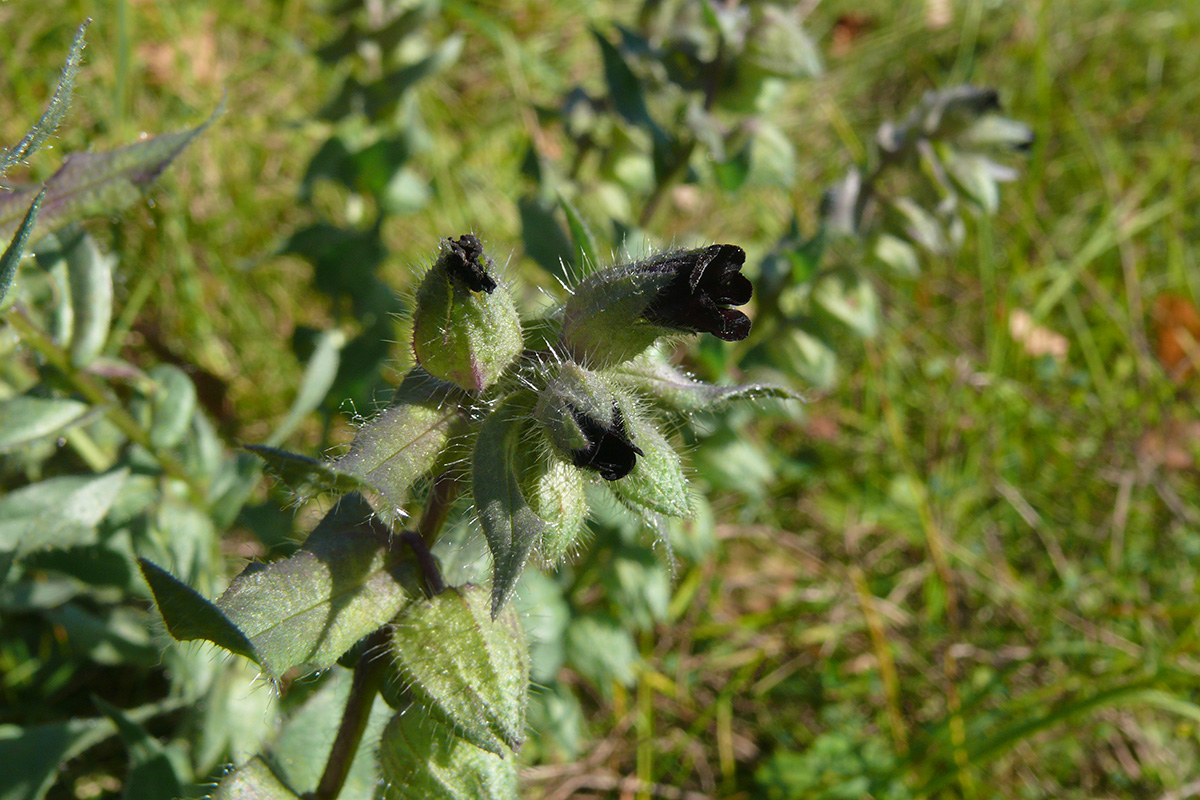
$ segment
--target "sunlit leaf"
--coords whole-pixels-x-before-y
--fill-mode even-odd
[[[0,500],[0,550],[15,550],[19,555],[50,547],[64,547],[95,542],[96,527],[110,508],[128,473],[123,469],[96,476],[76,476],[52,478],[11,491]]]

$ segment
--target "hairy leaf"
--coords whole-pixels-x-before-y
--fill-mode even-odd
[[[2,303],[15,277],[17,265],[24,251],[24,247],[34,228],[39,211],[45,199],[45,190],[41,189],[31,201],[20,222],[11,241],[0,258],[0,303]]]
[[[468,396],[452,384],[434,378],[420,368],[414,368],[404,379],[387,408],[360,428],[348,453],[328,465],[339,474],[349,475],[380,493],[388,505],[380,510],[385,517],[399,513],[407,503],[409,489],[414,482],[433,467],[454,435],[462,430],[466,424],[462,408]]]
[[[454,735],[424,714],[421,708],[414,706],[398,712],[384,730],[379,749],[379,759],[386,786],[384,797],[388,800],[423,800],[434,797],[449,800],[515,800],[518,796],[516,760],[511,754],[501,757],[482,749]]]
[[[186,585],[176,579],[167,571],[144,559],[139,559],[139,566],[153,594],[168,631],[178,641],[205,640],[250,659],[256,663],[262,664],[262,658],[251,641],[223,611]]]
[[[80,69],[85,43],[84,34],[91,20],[87,19],[78,27],[66,61],[63,66],[57,86],[42,116],[16,146],[0,153],[0,175],[4,174],[11,167],[26,160],[53,133],[64,118],[68,109],[76,78]]]
[[[546,524],[530,507],[521,491],[513,465],[514,450],[518,445],[523,425],[528,419],[534,398],[532,393],[523,391],[510,396],[488,416],[481,428],[473,456],[473,494],[480,521],[492,554],[493,563],[492,616],[496,617],[510,597],[534,547],[541,540]]]
[[[265,670],[277,677],[295,666],[316,671],[330,666],[360,638],[389,621],[411,595],[415,578],[407,549],[382,526],[369,524],[374,512],[360,495],[350,494],[325,517],[294,556],[266,565],[252,565],[235,578],[215,606],[247,637]]]
[[[282,783],[260,757],[256,757],[226,775],[220,782],[211,796],[211,800],[299,800],[299,796]]]
[[[345,493],[369,487],[358,474],[338,468],[336,461],[332,464],[305,456],[261,445],[247,445],[246,449],[263,459],[270,470],[283,481],[301,498],[308,498],[322,492]]]
[[[715,409],[737,400],[753,401],[771,398],[789,400],[803,400],[802,396],[790,389],[775,385],[758,383],[726,386],[714,385],[695,380],[669,363],[659,350],[651,349],[638,358],[621,365],[610,373],[613,380],[650,398],[658,405],[671,411],[686,412]]]

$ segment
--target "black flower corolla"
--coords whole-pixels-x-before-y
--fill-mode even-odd
[[[657,293],[643,313],[645,320],[658,325],[690,332],[706,332],[726,341],[744,340],[750,332],[751,321],[745,314],[731,307],[747,303],[752,295],[752,284],[740,271],[745,262],[745,252],[741,247],[729,244],[716,244],[706,248],[669,254],[669,258],[654,259],[650,262],[656,270],[673,271],[674,278]]]
[[[624,477],[630,473],[635,465],[637,456],[644,455],[643,451],[634,444],[629,437],[619,406],[614,404],[611,424],[607,424],[573,407],[569,410],[586,440],[588,446],[572,451],[574,466],[595,470],[606,480],[613,481]]]
[[[443,256],[445,267],[450,274],[468,287],[471,291],[491,293],[497,288],[497,283],[488,271],[490,259],[485,255],[481,241],[474,234],[465,234],[456,239],[445,239],[446,250]]]

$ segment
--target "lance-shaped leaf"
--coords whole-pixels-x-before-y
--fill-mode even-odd
[[[147,731],[143,725],[132,719],[124,711],[95,696],[93,700],[98,709],[113,721],[129,755],[129,762],[123,794],[124,800],[153,800],[167,796],[176,797],[181,794],[185,782],[191,783],[191,775],[178,775],[176,767],[163,745]]]
[[[22,395],[0,401],[0,451],[16,447],[46,436],[54,435],[84,419],[90,409],[86,404],[75,400],[44,398]]]
[[[510,597],[534,547],[541,541],[546,524],[531,508],[521,491],[514,466],[514,454],[535,399],[531,392],[521,391],[510,396],[488,416],[480,430],[473,456],[473,493],[476,507],[493,559],[492,616],[496,616]]]
[[[347,454],[332,462],[331,467],[339,472],[351,474],[383,495],[389,507],[380,512],[392,512],[403,508],[411,484],[433,467],[455,434],[466,426],[463,408],[468,396],[454,385],[434,378],[420,368],[414,368],[400,384],[389,407],[364,425],[358,432]]]
[[[189,587],[176,579],[167,571],[145,559],[138,560],[143,575],[150,587],[167,628],[172,637],[179,641],[206,640],[260,664],[261,657],[244,633],[218,608]]]
[[[265,670],[277,677],[295,666],[317,671],[331,665],[359,639],[387,622],[402,606],[417,586],[409,551],[382,526],[373,521],[373,510],[361,495],[353,494],[346,496],[318,525],[295,556],[265,565],[252,565],[235,578],[215,605],[248,638]]]
[[[264,761],[260,757],[256,757],[226,775],[220,782],[211,796],[212,800],[299,800],[298,795],[294,793],[278,779]]]
[[[13,491],[0,500],[0,551],[15,551],[19,556],[40,549],[94,543],[96,536],[96,527],[108,512],[127,476],[127,470],[122,469],[96,476],[76,476],[52,478]]]
[[[347,341],[347,333],[337,328],[323,332],[318,338],[313,354],[307,365],[295,398],[287,415],[267,440],[267,445],[274,447],[282,443],[309,413],[316,409],[328,393],[337,375],[341,351]]]
[[[466,740],[501,757],[509,747],[518,749],[524,739],[526,702],[530,668],[529,651],[515,609],[508,605],[494,621],[490,615],[488,593],[480,587],[469,585],[449,590],[428,599],[415,599],[397,619],[392,639],[395,648],[396,668],[411,692]]]
[[[55,229],[69,222],[118,211],[138,200],[144,191],[166,168],[215,118],[215,115],[194,128],[151,138],[107,152],[95,153],[75,153],[66,158],[59,169],[41,187],[35,186],[0,195],[0,240],[13,235],[33,198],[44,189],[45,195],[34,230],[43,232]]]
[[[510,755],[503,758],[480,748],[452,734],[424,712],[419,706],[414,705],[398,712],[384,730],[379,747],[379,759],[386,787],[384,797],[388,800],[423,800],[434,797],[449,800],[517,800],[517,760]]]
[[[26,160],[56,129],[66,115],[74,85],[81,63],[85,44],[84,35],[91,20],[87,19],[78,27],[67,58],[60,74],[60,78],[53,95],[41,117],[16,146],[0,153],[0,176],[11,167]]]
[[[32,200],[25,212],[10,243],[0,257],[0,303],[2,303],[15,277],[17,265],[24,251],[25,245],[33,230],[39,210],[45,198],[44,188]]]
[[[364,482],[359,475],[339,469],[335,465],[305,456],[261,445],[247,445],[246,449],[256,454],[266,462],[268,469],[283,481],[301,498],[310,498],[321,492],[344,493],[372,487]]]
[[[665,409],[684,413],[718,408],[732,401],[769,399],[802,400],[803,396],[782,386],[759,383],[735,385],[716,385],[698,381],[670,364],[659,350],[653,349],[642,356],[626,363],[610,372],[609,376],[615,383],[628,387],[649,398],[657,405]]]

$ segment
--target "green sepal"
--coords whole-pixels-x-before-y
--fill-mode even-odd
[[[510,604],[493,621],[487,590],[471,585],[449,589],[429,599],[415,599],[397,616],[392,637],[398,674],[411,693],[466,741],[497,755],[504,755],[508,748],[519,749],[525,734],[525,714],[530,665],[528,646],[516,612]]]
[[[553,567],[561,563],[571,554],[580,538],[588,509],[584,477],[579,468],[564,460],[546,444],[543,448],[526,448],[517,454],[518,481],[521,491],[536,515],[546,522],[536,553],[543,564]]]
[[[448,800],[517,800],[518,790],[516,759],[509,753],[502,757],[477,747],[443,729],[419,706],[414,704],[397,713],[384,730],[379,745],[379,761],[385,785],[384,796],[386,800],[425,800],[430,797]]]
[[[623,503],[640,512],[649,511],[675,517],[685,517],[691,514],[690,494],[681,459],[669,442],[656,427],[640,415],[631,402],[624,401],[622,407],[632,439],[642,451],[630,473],[619,480],[606,483]]]

